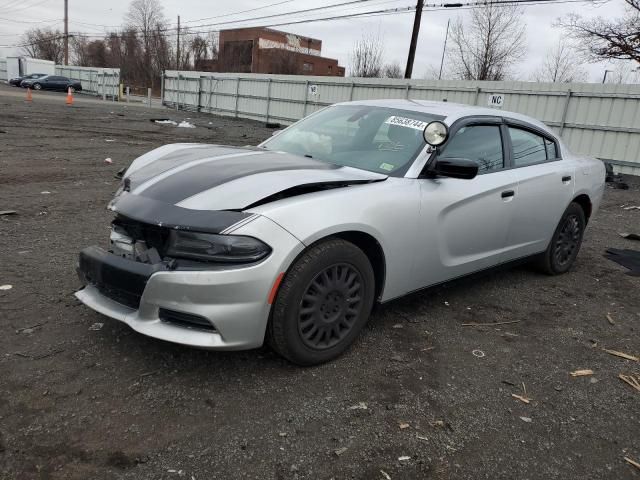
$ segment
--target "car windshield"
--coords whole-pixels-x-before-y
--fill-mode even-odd
[[[302,155],[341,166],[349,166],[375,172],[401,176],[424,147],[423,130],[430,121],[443,119],[443,117],[413,111],[364,105],[338,105],[323,110],[301,121],[264,143],[262,147],[269,150]]]

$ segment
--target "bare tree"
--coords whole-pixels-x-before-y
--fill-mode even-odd
[[[537,69],[533,77],[535,81],[541,82],[567,83],[572,82],[584,82],[587,78],[586,72],[580,66],[576,59],[575,50],[570,46],[566,40],[561,39],[555,47],[549,50],[543,63]]]
[[[393,78],[397,79],[400,78],[404,78],[404,73],[399,63],[395,62],[384,65],[382,73],[382,76],[386,78]]]
[[[382,64],[383,48],[383,42],[379,35],[364,35],[361,39],[356,42],[353,49],[350,66],[350,75],[354,77],[381,77],[383,68]]]
[[[135,32],[142,46],[141,56],[133,57],[137,61],[138,65],[134,67],[130,65],[129,71],[137,71],[136,76],[142,81],[148,85],[153,86],[160,73],[157,69],[158,65],[164,63],[157,58],[153,58],[159,53],[151,47],[157,47],[157,33],[163,30],[167,22],[164,15],[162,5],[159,0],[132,0],[124,19],[126,27],[129,32]]]
[[[592,61],[598,61],[604,59],[633,60],[640,63],[640,0],[624,0],[627,4],[625,17],[611,20],[600,17],[593,19],[585,19],[574,13],[558,21],[557,25],[563,27],[569,36],[579,44],[583,53]]]
[[[470,21],[465,25],[459,18],[452,27],[451,38],[454,47],[449,55],[452,60],[453,70],[458,78],[466,80],[503,80],[508,74],[511,67],[522,58],[526,51],[525,26],[522,21],[522,10],[515,6],[505,6],[487,2],[484,6],[472,9]]]
[[[36,28],[27,31],[22,38],[23,48],[23,53],[28,56],[45,60],[51,60],[58,64],[62,63],[64,51],[64,35],[58,30],[54,30],[50,28]]]

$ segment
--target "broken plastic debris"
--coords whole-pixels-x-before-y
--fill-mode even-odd
[[[575,377],[582,376],[586,376],[593,375],[594,373],[594,371],[590,369],[581,369],[583,370],[578,370],[571,372],[570,373],[571,376]]]
[[[0,290],[9,290],[13,288],[13,286],[9,284],[5,284],[0,286]]]
[[[14,215],[17,214],[17,211],[13,210],[6,210],[4,211],[0,211],[0,216],[10,215]]]
[[[112,159],[110,158],[106,158],[104,161],[104,163],[111,164],[113,163]]]
[[[104,323],[93,323],[89,328],[89,330],[96,331],[101,330],[102,326],[103,328]]]
[[[398,457],[398,460],[401,461],[405,461],[410,460],[411,457],[409,456],[402,456]]]
[[[529,417],[524,417],[522,416],[518,418],[522,419],[521,420],[527,423],[531,423],[532,421],[533,420]]]
[[[410,427],[411,426],[407,423],[400,423],[399,426],[400,429],[405,429]]]
[[[42,191],[39,193],[44,194],[49,194],[52,192],[48,191]]]
[[[386,480],[391,480],[391,478],[389,474],[383,470],[380,470],[380,472]]]
[[[334,451],[334,452],[336,456],[340,456],[341,455],[347,451],[347,447],[343,447]]]
[[[180,122],[180,124],[176,125],[180,128],[196,128],[195,125],[194,125],[190,123],[185,120],[185,121]]]
[[[156,119],[158,120],[152,120],[155,122],[153,123],[170,125],[176,126],[179,125],[175,121],[168,119]]]
[[[356,405],[351,406],[347,409],[352,410],[357,410],[359,409],[364,410],[368,409],[367,404],[364,402],[360,402]]]
[[[485,357],[485,353],[483,351],[476,349],[477,350],[473,350],[472,353],[473,355],[479,358],[481,358]]]
[[[105,139],[105,142],[113,142],[117,141],[114,139],[109,138]]]

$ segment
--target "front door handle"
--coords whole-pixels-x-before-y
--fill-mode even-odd
[[[572,178],[569,174],[568,176],[564,176],[562,177],[562,181],[563,183],[570,182]]]
[[[501,197],[504,199],[505,198],[509,198],[514,196],[515,194],[516,193],[512,190],[506,190],[501,193]]]

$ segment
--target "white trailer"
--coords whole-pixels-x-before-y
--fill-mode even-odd
[[[7,79],[9,79],[25,75],[37,73],[49,75],[55,74],[55,63],[51,61],[26,57],[6,57]]]

